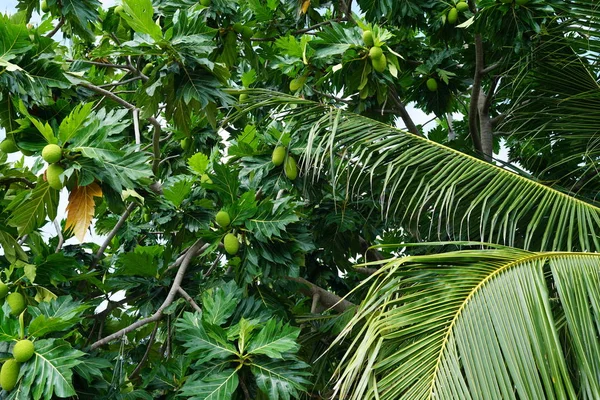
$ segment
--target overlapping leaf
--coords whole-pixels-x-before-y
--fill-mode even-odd
[[[78,301],[74,301],[70,296],[62,296],[47,302],[40,302],[37,307],[32,307],[29,312],[32,316],[32,320],[29,324],[28,329],[28,335],[32,336],[36,338],[40,338],[51,332],[64,331],[78,323],[81,315],[89,306],[85,305]]]
[[[9,399],[23,399],[28,398],[49,400],[56,397],[64,398],[77,395],[72,382],[73,368],[83,362],[79,359],[86,354],[72,348],[69,343],[60,339],[42,339],[35,342],[35,353],[32,359],[21,366],[21,378],[16,389],[10,394]]]
[[[370,289],[357,314],[344,330],[338,340],[348,336],[352,327],[360,327],[345,355],[343,365],[340,369],[335,393],[345,399],[397,399],[514,398],[595,398],[600,396],[597,374],[600,370],[599,313],[594,304],[598,304],[600,259],[596,254],[566,253],[533,253],[507,248],[495,250],[463,251],[425,256],[414,256],[390,261],[369,283]]]
[[[21,192],[11,203],[7,209],[12,212],[8,220],[9,225],[17,228],[20,235],[28,234],[29,233],[45,224],[47,216],[51,220],[56,219],[59,196],[59,192],[49,187],[49,185],[40,178],[36,186],[33,190]]]

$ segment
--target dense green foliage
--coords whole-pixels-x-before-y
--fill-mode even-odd
[[[19,0],[17,13],[0,16],[0,124],[7,136],[0,144],[0,281],[0,295],[7,296],[0,310],[1,398],[191,399],[482,398],[598,398],[600,362],[598,258],[582,253],[599,251],[600,210],[597,206],[599,146],[600,14],[593,0],[470,1],[408,0],[237,0],[128,0],[104,9],[97,0]],[[414,117],[424,113],[434,118],[426,123]],[[501,152],[508,152],[508,162],[494,159]]]

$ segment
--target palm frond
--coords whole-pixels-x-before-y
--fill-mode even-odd
[[[542,180],[567,187],[585,197],[596,199],[600,178],[598,160],[600,156],[600,141],[598,137],[600,122],[598,111],[600,107],[600,86],[598,82],[600,71],[600,9],[597,1],[578,0],[565,2],[563,11],[557,20],[549,24],[536,40],[537,46],[508,73],[498,100],[506,106],[499,106],[507,117],[498,130],[507,132],[509,144],[512,148],[511,158],[519,162],[535,176]]]
[[[371,287],[354,318],[337,340],[341,341],[351,333],[354,327],[357,331],[338,370],[336,393],[342,399],[418,400],[423,399],[550,399],[572,398],[593,399],[600,398],[600,273],[600,255],[575,253],[535,253],[507,248],[490,250],[463,251],[390,260],[377,274],[364,284]]]
[[[370,199],[379,204],[382,217],[397,222],[405,228],[433,232],[443,239],[484,241],[514,246],[532,250],[576,250],[597,251],[600,247],[597,235],[600,231],[600,208],[555,189],[439,144],[362,116],[311,101],[268,91],[254,90],[249,107],[241,113],[258,108],[271,109],[270,118],[283,121],[294,134],[293,145],[304,154],[302,164],[307,179],[319,179],[321,174],[329,174],[334,183],[333,187],[345,187],[344,192],[354,199]]]

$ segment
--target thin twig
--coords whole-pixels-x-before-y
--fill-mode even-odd
[[[141,137],[139,125],[139,108],[138,110],[137,108],[133,110],[133,120],[134,130],[135,140],[136,144],[140,145],[141,143]]]
[[[92,267],[95,267],[100,259],[103,255],[106,249],[114,237],[125,222],[133,210],[137,205],[136,203],[131,203],[122,215],[117,223],[111,231],[97,252],[92,262]]]
[[[160,124],[156,118],[151,116],[147,118],[148,122],[154,127],[154,131],[152,140],[153,156],[153,160],[152,169],[156,177],[158,174],[160,163],[160,135],[162,131]],[[124,107],[133,111],[139,108],[130,103],[111,92],[101,88],[88,82],[79,82],[80,85],[106,97],[116,102]]]
[[[197,312],[201,313],[203,311],[193,299],[183,288],[179,287],[178,290],[179,293]]]
[[[105,67],[107,67],[126,70],[130,70],[128,66],[109,63],[100,62],[87,60],[80,59],[76,60],[71,59],[67,59],[66,61],[71,63],[78,62],[82,62],[88,64]]]
[[[149,338],[146,350],[142,358],[134,370],[129,376],[130,380],[136,379],[140,372],[143,366],[148,358],[151,348],[154,343],[155,338],[160,322],[156,320],[155,326]]]
[[[62,248],[64,243],[64,239],[60,225],[58,222],[59,221],[54,220],[54,225],[56,229],[59,240],[58,244],[55,250],[55,253],[59,253]]]
[[[16,183],[20,183],[31,189],[35,188],[36,184],[32,182],[25,178],[17,177],[7,177],[5,178],[0,178],[0,186],[5,186],[5,188],[8,188],[11,184]]]
[[[95,349],[106,344],[115,339],[117,339],[138,328],[152,322],[158,321],[162,316],[165,309],[172,304],[179,289],[187,268],[189,264],[199,248],[201,247],[203,242],[201,240],[197,240],[188,250],[178,270],[168,294],[166,298],[156,312],[149,317],[139,320],[124,328],[116,332],[97,341],[91,345],[91,349]]]
[[[61,17],[59,21],[53,30],[49,32],[46,36],[46,38],[52,38],[60,29],[63,25],[64,25],[65,21],[64,17]]]
[[[97,87],[102,88],[107,88],[124,85],[125,84],[137,81],[138,80],[142,79],[142,77],[140,76],[136,76],[125,80],[120,81],[106,84],[100,85]]]

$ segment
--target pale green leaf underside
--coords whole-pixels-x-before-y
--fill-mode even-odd
[[[362,320],[366,321],[347,352],[343,365],[338,372],[337,393],[344,399],[503,399],[600,398],[600,255],[569,253],[531,253],[518,250],[462,251],[448,254],[407,258],[390,262],[370,283],[371,288],[359,311],[342,336],[348,335],[350,327]]]

